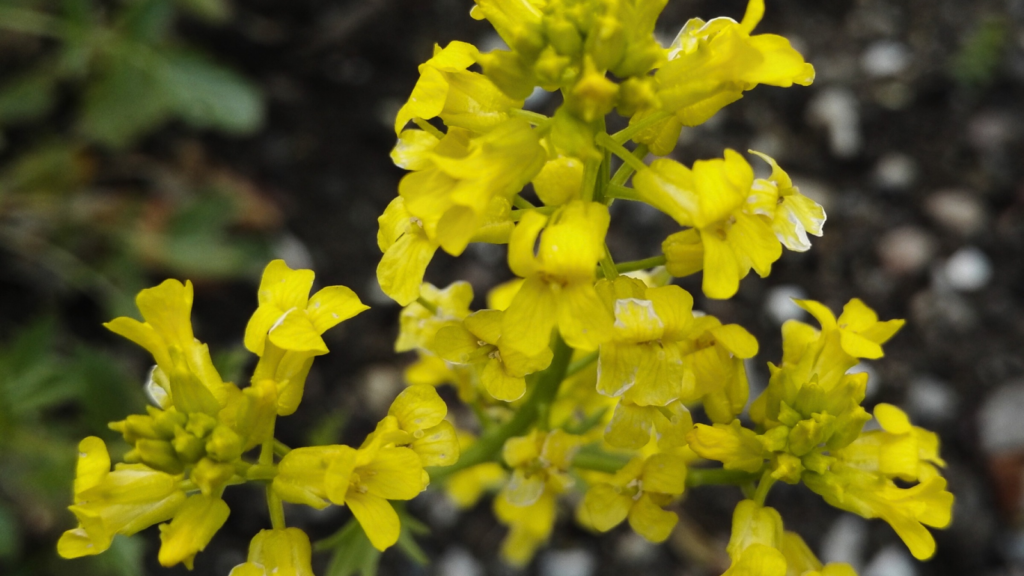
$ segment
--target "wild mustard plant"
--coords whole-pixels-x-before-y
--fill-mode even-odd
[[[953,499],[940,472],[939,441],[894,406],[880,403],[873,410],[881,429],[864,431],[872,417],[863,407],[868,374],[849,372],[862,359],[877,359],[904,321],[882,321],[862,301],[853,298],[838,317],[818,301],[798,301],[819,326],[791,320],[782,325],[783,350],[765,391],[751,402],[744,362],[760,351],[749,331],[694,310],[693,296],[669,280],[702,272],[702,290],[708,298],[730,299],[751,270],[766,277],[784,248],[803,252],[823,230],[824,209],[802,194],[772,157],[751,151],[772,168],[769,178],[759,179],[747,159],[735,150],[688,166],[662,156],[671,152],[682,128],[700,124],[759,84],[785,87],[812,83],[814,68],[780,36],[753,33],[764,11],[764,0],[750,0],[743,19],[690,20],[667,49],[656,43],[652,30],[666,0],[476,0],[472,17],[489,20],[510,48],[486,53],[460,41],[436,48],[396,121],[395,163],[409,171],[379,222],[379,285],[403,307],[396,351],[417,351],[417,360],[405,371],[409,385],[362,445],[286,448],[272,438],[275,420],[296,411],[313,358],[327,352],[322,332],[366,309],[349,289],[331,286],[309,297],[314,273],[273,262],[266,269],[244,345],[260,358],[248,388],[223,382],[188,324],[192,285],[170,280],[137,298],[145,323],[120,317],[107,326],[148,349],[157,361],[147,385],[156,406],[112,425],[133,448],[113,471],[102,440],[84,439],[71,509],[81,524],[64,535],[58,549],[66,558],[102,552],[112,539],[161,522],[161,564],[191,563],[230,514],[220,495],[230,484],[264,484],[272,527],[254,536],[247,561],[231,574],[310,573],[310,539],[284,521],[282,501],[315,507],[348,506],[374,548],[382,550],[399,541],[401,520],[390,502],[412,499],[433,482],[464,508],[492,492],[495,516],[510,529],[501,552],[509,563],[525,565],[552,534],[564,494],[578,493],[575,521],[602,533],[624,522],[650,542],[666,541],[679,521],[674,507],[689,491],[710,485],[739,485],[747,497],[734,510],[728,575],[853,575],[848,564],[823,565],[765,501],[775,481],[804,485],[834,507],[888,522],[919,560],[933,556],[936,543],[927,528],[949,525]],[[458,257],[471,242],[508,243],[508,265],[517,278],[490,291],[485,309],[472,311],[473,290],[463,281],[440,289],[422,280],[438,248]],[[605,241],[614,200],[646,202],[675,220],[682,229],[665,239],[660,256],[617,264]],[[455,428],[434,386],[452,384],[477,421],[470,430]],[[522,109],[525,98],[538,88],[562,93],[563,103],[551,117]],[[604,118],[614,110],[629,119],[628,128],[608,134]],[[521,195],[529,182],[542,205],[535,205]]]

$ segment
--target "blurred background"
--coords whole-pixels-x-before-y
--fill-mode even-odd
[[[193,321],[225,377],[243,384],[254,361],[240,343],[262,267],[274,256],[317,271],[319,285],[350,285],[373,309],[325,335],[333,353],[316,361],[301,410],[278,424],[285,444],[358,442],[402,387],[401,369],[412,359],[392,353],[398,310],[375,286],[377,217],[394,194],[402,172],[389,162],[393,120],[436,41],[467,40],[487,50],[500,42],[487,25],[469,18],[470,0],[273,1],[269,0],[0,0],[0,573],[15,576],[185,574],[156,565],[157,530],[123,539],[103,556],[68,562],[55,557],[55,541],[75,521],[68,511],[76,441],[90,433],[106,437],[116,455],[124,448],[104,424],[143,409],[142,385],[150,360],[143,350],[105,331],[100,323],[134,311],[134,293],[168,277],[189,278],[197,285]],[[755,389],[767,380],[766,362],[781,357],[779,326],[800,315],[788,298],[809,296],[837,309],[850,297],[861,297],[884,318],[905,317],[909,324],[887,347],[887,357],[861,366],[872,374],[867,403],[892,402],[941,435],[950,487],[957,497],[952,528],[936,533],[939,553],[929,563],[915,563],[888,525],[832,510],[808,490],[780,485],[768,499],[825,560],[852,562],[863,576],[1024,575],[1024,5],[1024,0],[771,0],[759,31],[784,34],[817,68],[812,88],[758,88],[698,129],[685,131],[673,157],[683,162],[719,156],[724,148],[757,149],[775,157],[828,213],[825,235],[805,254],[786,252],[768,279],[748,278],[730,302],[707,301],[699,295],[699,277],[679,281],[696,295],[698,308],[749,328],[763,345],[748,369]],[[597,538],[574,527],[566,515],[527,573],[554,576],[647,573],[695,576],[720,575],[732,508],[740,491],[704,488],[688,495],[680,525],[666,546],[653,547],[623,527]],[[439,492],[427,492],[408,507],[432,532],[418,538],[431,566],[393,550],[383,556],[380,574],[511,574],[495,557],[504,530],[494,522],[488,501],[461,515]],[[260,496],[244,487],[228,491],[232,517],[196,563],[195,575],[225,575],[245,556],[250,536],[268,524]],[[643,205],[616,202],[609,244],[619,261],[653,256],[675,224]],[[481,299],[488,288],[509,277],[502,247],[479,244],[458,261],[439,254],[426,278],[438,285],[468,279]],[[689,17],[742,16],[744,0],[670,0],[658,28],[667,43]],[[289,521],[323,538],[345,523],[348,511],[289,509]],[[540,93],[529,107],[549,112],[558,102]],[[328,554],[315,557],[317,574],[327,574]],[[333,576],[345,575],[351,561],[331,564]]]

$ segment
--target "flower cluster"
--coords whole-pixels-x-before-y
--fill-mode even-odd
[[[147,386],[156,407],[112,425],[133,447],[113,472],[102,440],[83,440],[73,510],[81,525],[62,538],[59,552],[68,557],[101,552],[113,538],[162,521],[160,562],[190,564],[230,513],[221,496],[226,485],[258,481],[266,486],[272,526],[252,539],[248,561],[234,569],[233,576],[281,573],[310,574],[310,542],[301,530],[285,527],[281,503],[348,506],[371,545],[380,551],[399,541],[401,519],[389,501],[412,499],[433,481],[465,508],[492,493],[494,514],[508,529],[501,553],[509,563],[525,565],[553,534],[562,501],[576,503],[575,522],[601,533],[624,523],[649,542],[665,542],[679,523],[678,502],[707,485],[740,485],[746,497],[734,511],[728,576],[851,576],[848,564],[822,565],[797,533],[784,531],[781,514],[765,503],[775,481],[804,485],[834,507],[889,523],[918,559],[932,557],[936,545],[927,527],[947,527],[954,499],[942,477],[938,439],[890,404],[874,406],[875,430],[863,405],[868,375],[852,370],[861,359],[877,359],[904,321],[883,321],[861,300],[851,300],[838,318],[818,301],[798,301],[820,327],[793,320],[783,325],[783,355],[763,393],[751,402],[746,369],[761,350],[747,329],[694,309],[694,297],[671,279],[701,273],[704,298],[730,299],[751,270],[766,277],[784,250],[806,251],[823,231],[825,210],[801,192],[773,158],[750,151],[767,165],[763,179],[738,151],[685,165],[667,156],[684,128],[701,124],[760,84],[782,87],[811,84],[815,71],[783,36],[753,33],[765,10],[763,0],[750,0],[742,19],[689,20],[667,48],[655,41],[654,26],[667,0],[475,0],[472,17],[490,22],[508,47],[487,53],[460,41],[436,47],[395,122],[394,162],[409,172],[379,219],[377,279],[384,292],[403,307],[395,351],[417,353],[405,374],[408,385],[363,444],[286,448],[273,439],[275,418],[296,412],[313,358],[327,352],[322,333],[365,308],[348,288],[330,287],[308,297],[314,274],[273,261],[265,272],[244,345],[260,358],[248,388],[223,382],[190,327],[191,285],[168,281],[137,299],[146,323],[120,317],[107,326],[148,349],[157,361]],[[515,278],[489,291],[485,306],[474,309],[474,290],[462,280],[440,289],[423,279],[437,249],[458,257],[474,242],[507,244],[507,263]],[[680,226],[650,259],[616,263],[606,241],[615,200],[647,203]],[[524,109],[526,98],[538,89],[561,93],[562,101],[551,117]],[[466,407],[454,426],[436,389],[450,384]],[[614,110],[629,124],[609,134],[605,117]],[[260,446],[258,461],[245,457]]]
[[[331,503],[349,508],[375,547],[383,550],[399,540],[399,518],[388,500],[409,500],[424,490],[430,481],[425,466],[447,466],[458,460],[459,446],[454,427],[446,421],[447,407],[432,386],[410,386],[395,399],[388,414],[358,449],[342,445],[289,449],[273,438],[276,418],[294,413],[302,400],[305,382],[315,357],[329,352],[321,334],[367,308],[351,290],[342,286],[329,286],[309,296],[315,275],[309,270],[292,270],[280,259],[266,266],[258,294],[258,307],[245,330],[245,347],[259,358],[249,386],[242,388],[222,379],[211,359],[208,347],[194,337],[190,319],[193,297],[192,284],[170,280],[140,293],[136,301],[144,322],[121,316],[105,326],[145,348],[156,360],[145,389],[153,403],[145,415],[133,415],[109,425],[132,447],[113,469],[105,441],[91,436],[80,442],[72,511],[80,526],[63,534],[57,552],[67,558],[103,553],[117,534],[128,536],[160,522],[160,563],[166,567],[182,563],[191,569],[196,554],[204,549],[228,518],[231,510],[222,497],[227,486],[252,482],[265,485],[272,526],[253,537],[248,562],[235,568],[231,574],[246,576],[270,574],[285,570],[310,575],[310,541],[302,530],[285,527],[282,501],[306,504],[319,509]],[[247,457],[259,447],[255,460]]]

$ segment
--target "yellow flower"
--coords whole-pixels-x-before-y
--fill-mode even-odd
[[[436,44],[432,58],[419,66],[420,77],[408,101],[398,112],[395,123],[396,135],[413,118],[429,119],[440,116],[446,125],[467,129],[476,132],[484,132],[507,119],[509,110],[522,107],[524,101],[508,98],[484,75],[466,70],[477,61],[478,50],[470,44],[455,41],[450,43],[443,49]]]
[[[310,270],[293,270],[282,260],[274,260],[265,267],[258,294],[259,305],[246,327],[245,340],[246,348],[261,357],[253,376],[253,381],[271,380],[276,384],[278,391],[278,415],[294,414],[302,398],[306,378],[314,357],[328,352],[321,335],[330,328],[368,309],[351,290],[343,286],[328,286],[309,296],[315,274]]]
[[[671,236],[662,244],[669,272],[676,276],[683,276],[704,269],[703,290],[709,298],[724,299],[732,297],[738,289],[739,282],[753,268],[762,278],[769,274],[772,265],[781,255],[781,246],[768,222],[760,216],[746,212],[747,200],[754,182],[752,167],[734,150],[726,150],[724,158],[695,162],[692,170],[672,160],[660,158],[634,176],[634,186],[642,199],[674,218],[678,223],[692,228]]]
[[[598,297],[593,285],[597,263],[603,254],[603,243],[609,221],[608,209],[603,204],[574,201],[561,208],[549,218],[536,212],[526,213],[513,233],[509,248],[509,264],[513,272],[526,279],[506,311],[502,323],[502,338],[505,344],[528,355],[535,355],[549,345],[551,329],[557,325],[562,336],[571,347],[591,351],[611,336],[613,320],[611,313]]]
[[[232,569],[228,576],[314,576],[311,564],[311,546],[308,536],[298,528],[262,530],[253,538],[250,544],[247,562]]]
[[[386,445],[407,446],[418,455],[423,466],[447,466],[459,461],[460,450],[455,428],[452,424],[444,419],[447,414],[447,407],[438,394],[435,388],[429,385],[420,384],[411,386],[402,391],[391,405],[387,416],[379,424],[374,433],[367,437],[364,447],[377,440]]]
[[[783,535],[781,549],[787,564],[786,576],[856,576],[856,573],[849,564],[841,563],[833,563],[823,566],[804,541],[798,534],[787,530]]]
[[[310,297],[314,276],[313,270],[293,270],[282,260],[274,260],[265,267],[258,294],[259,305],[246,327],[245,347],[258,356],[264,355],[267,341],[283,350],[318,354],[327,354],[328,350],[321,336],[326,330],[368,309],[349,288],[342,286],[327,286]]]
[[[157,364],[147,388],[151,397],[163,408],[173,405],[183,412],[203,412],[213,415],[239,391],[233,384],[224,382],[211,361],[208,347],[194,337],[190,319],[193,296],[192,284],[188,281],[184,284],[170,278],[156,287],[142,290],[135,300],[145,322],[126,317],[119,317],[103,325],[110,330],[140,345],[152,354]]]
[[[884,356],[881,346],[893,336],[906,322],[901,319],[891,320],[883,322],[879,321],[877,314],[858,299],[853,298],[844,307],[843,312],[837,320],[828,308],[817,302],[809,300],[799,300],[795,302],[806,310],[819,321],[823,331],[838,331],[843,351],[856,358],[876,359]]]
[[[91,435],[80,442],[74,489],[74,504],[68,508],[78,518],[79,526],[64,533],[58,543],[58,553],[66,559],[102,553],[109,548],[115,534],[130,535],[174,516],[186,499],[185,493],[179,490],[177,477],[139,465],[120,465],[111,473],[109,455],[102,439]]]
[[[448,253],[458,257],[478,233],[484,236],[480,241],[504,243],[512,226],[509,213],[512,198],[539,172],[547,156],[535,132],[525,120],[508,119],[481,136],[473,137],[465,130],[452,128],[426,156],[426,167],[408,174],[399,183],[399,195],[405,199],[404,207],[422,229],[426,238],[436,241]],[[400,233],[409,233],[389,222],[390,237],[397,240]]]
[[[679,518],[674,512],[665,511],[663,507],[684,492],[687,468],[685,460],[678,455],[663,453],[633,459],[606,482],[593,485],[586,493],[577,510],[577,518],[584,524],[602,532],[610,530],[628,518],[633,530],[651,542],[660,543],[667,539]]]
[[[723,576],[786,576],[787,564],[784,556],[780,549],[783,542],[783,528],[780,515],[772,508],[762,506],[751,500],[744,500],[736,506],[733,517],[731,537],[726,549],[733,563]]]
[[[523,506],[515,505],[501,495],[494,499],[494,512],[499,521],[509,526],[509,533],[502,542],[501,553],[503,559],[515,566],[524,566],[529,563],[539,546],[546,542],[550,536],[556,519],[556,495],[550,491],[545,491],[531,504]]]
[[[821,236],[826,217],[823,207],[800,193],[798,188],[794,186],[790,177],[770,156],[751,150],[750,153],[757,155],[770,164],[772,172],[768,179],[755,179],[748,202],[754,213],[767,217],[777,238],[787,249],[801,252],[809,250],[811,246],[807,234]]]
[[[395,345],[395,352],[402,352],[415,349],[433,352],[435,336],[441,327],[454,320],[462,320],[470,314],[470,305],[473,299],[473,290],[469,283],[464,281],[458,281],[441,290],[429,283],[424,283],[418,287],[418,296],[434,309],[429,309],[419,302],[414,301],[403,308],[399,320],[400,330]]]
[[[508,438],[503,447],[503,456],[505,461],[512,470],[512,477],[499,498],[504,498],[511,504],[522,507],[531,505],[547,491],[562,492],[573,484],[573,480],[567,473],[571,466],[572,458],[582,445],[583,439],[559,429],[546,433],[536,429],[526,436]]]
[[[378,246],[384,255],[378,265],[376,273],[382,291],[403,306],[410,305],[419,295],[420,289],[427,266],[440,245],[437,241],[427,236],[422,220],[411,215],[406,208],[405,198],[397,197],[391,201],[378,220],[379,228],[377,238]]]
[[[742,93],[760,84],[788,87],[793,84],[810,85],[814,78],[814,70],[784,37],[769,34],[750,35],[764,14],[764,0],[750,0],[745,14],[740,24],[728,18],[716,18],[706,23],[699,19],[691,19],[679,33],[668,51],[668,61],[654,74],[659,86],[657,94],[664,110],[672,111],[683,125],[695,126],[707,120],[723,107],[741,98]]]
[[[192,569],[195,555],[206,547],[216,533],[226,521],[230,512],[228,505],[218,497],[196,494],[189,497],[176,513],[170,523],[160,525],[161,547],[158,556],[159,563],[167,568],[183,562],[188,569]]]
[[[923,481],[939,474],[935,466],[945,466],[945,462],[939,457],[939,440],[936,434],[919,427],[912,426],[906,414],[895,406],[883,403],[875,406],[874,415],[883,429],[864,433],[842,451],[842,458],[847,464],[872,472],[877,472],[906,481]]]
[[[525,394],[526,387],[525,376],[545,368],[551,363],[552,353],[548,347],[533,355],[528,355],[503,345],[501,331],[503,312],[496,310],[481,310],[470,315],[461,322],[450,322],[438,331],[434,343],[434,351],[445,360],[453,363],[473,365],[477,367],[480,380],[490,395],[497,400],[508,402],[517,400]]]
[[[639,406],[634,404],[623,398],[615,408],[613,415],[606,427],[604,440],[614,447],[638,450],[649,444],[652,433],[657,435],[659,447],[666,450],[683,446],[687,443],[687,435],[693,427],[692,415],[681,401],[675,401],[663,407],[653,406]]]

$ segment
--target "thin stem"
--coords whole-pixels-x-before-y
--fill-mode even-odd
[[[532,211],[547,215],[553,214],[558,208],[558,206],[543,206],[534,208],[511,210],[510,217],[512,221],[516,222],[520,221],[525,214]]]
[[[624,162],[612,177],[610,181],[610,185],[624,185],[627,180],[636,172],[636,168],[632,164]],[[635,147],[631,154],[637,159],[642,161],[647,155],[649,148],[646,144],[640,144]]]
[[[271,521],[272,528],[276,530],[282,530],[286,528],[283,506],[279,496],[275,492],[272,484],[268,483],[265,489],[268,509]],[[259,460],[259,467],[273,467],[274,459],[275,440],[272,436],[262,444]]]
[[[549,367],[536,375],[536,383],[530,395],[511,420],[502,425],[482,434],[479,439],[463,452],[458,462],[448,467],[432,467],[427,470],[433,482],[442,482],[453,474],[475,465],[493,460],[501,450],[508,438],[526,433],[536,422],[538,417],[554,399],[565,376],[573,351],[564,341],[559,334],[553,342],[553,358]]]
[[[431,124],[427,121],[421,118],[413,118],[413,122],[420,128],[425,131],[431,134],[440,140],[444,138],[445,133],[441,131],[436,127]]]
[[[637,191],[633,188],[618,184],[610,183],[606,193],[606,198],[620,199],[634,201],[643,201],[643,200]]]
[[[769,469],[764,472],[757,486],[757,488],[754,494],[753,499],[756,503],[763,506],[767,496],[771,488],[776,481],[776,480],[771,474],[771,470]]]
[[[616,269],[619,273],[623,273],[641,270],[645,270],[666,264],[666,257],[663,255],[659,255],[644,259],[620,263],[616,265]]]
[[[621,144],[613,140],[610,136],[605,133],[600,133],[595,137],[595,141],[604,148],[620,157],[625,163],[631,165],[636,170],[642,170],[646,168],[646,165]]]
[[[520,118],[526,120],[535,126],[543,125],[551,121],[551,118],[545,115],[536,112],[520,109],[513,109],[509,111],[510,116]]]
[[[612,453],[601,450],[598,445],[594,444],[582,448],[573,458],[572,462],[572,466],[577,468],[614,474],[630,461],[630,457],[623,454]]]
[[[599,351],[594,351],[571,363],[566,371],[565,378],[568,378],[573,376],[585,369],[590,365],[597,361],[599,355]]]
[[[747,483],[751,483],[758,477],[756,473],[752,473],[736,470],[727,470],[723,468],[690,468],[687,473],[686,485],[689,488],[711,485],[732,485],[741,486]]]
[[[517,194],[513,199],[513,206],[520,209],[533,209],[537,207],[526,199],[521,196]]]
[[[672,116],[673,112],[663,111],[659,111],[624,129],[610,136],[617,143],[622,144],[634,137],[637,134],[651,126],[660,122]]]
[[[417,303],[418,303],[429,311],[431,314],[436,315],[438,312],[437,306],[430,302],[421,296],[417,297]]]
[[[600,268],[605,279],[614,280],[619,275],[614,261],[606,242],[604,245],[604,255],[599,262]]]
[[[273,448],[275,456],[283,457],[291,451],[291,448],[275,438]]]

